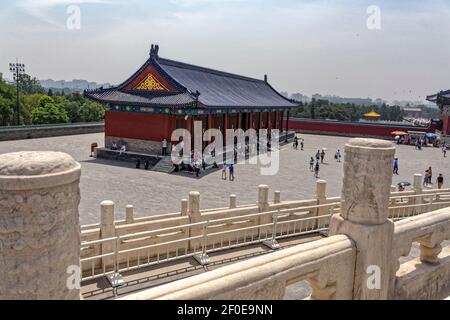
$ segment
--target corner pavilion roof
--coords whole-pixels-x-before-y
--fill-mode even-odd
[[[382,116],[373,110],[371,112],[364,114],[364,117],[380,117]]]
[[[120,105],[143,106],[154,106],[184,108],[196,107],[204,109],[213,108],[233,109],[246,108],[274,108],[287,109],[299,106],[280,94],[265,81],[192,65],[158,57],[159,46],[152,47],[150,57],[140,69],[121,85],[111,88],[85,91],[85,96],[94,100],[104,103]]]
[[[445,103],[450,104],[450,90],[446,90],[448,91],[442,91],[437,94],[427,96],[426,100],[437,104],[441,104]]]

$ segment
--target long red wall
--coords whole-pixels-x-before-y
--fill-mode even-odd
[[[289,119],[289,129],[294,130],[298,132],[319,134],[334,135],[368,137],[393,138],[392,132],[397,130],[404,131],[410,131],[433,132],[426,127],[421,127],[404,125],[373,123],[343,122],[327,120],[297,119]]]
[[[167,115],[154,114],[136,113],[128,112],[108,111],[105,115],[105,135],[108,136],[134,139],[156,141],[162,141],[163,138],[170,139],[170,117]]]

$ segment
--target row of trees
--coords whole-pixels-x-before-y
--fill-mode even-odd
[[[384,104],[381,106],[363,106],[352,104],[338,104],[330,102],[327,100],[317,100],[313,99],[312,101],[301,106],[293,111],[293,117],[309,118],[316,119],[332,119],[344,121],[358,121],[362,119],[363,115],[373,110],[381,115],[381,120],[392,121],[402,121],[404,116],[403,110],[397,106],[388,106]]]
[[[80,93],[72,93],[67,95],[62,92],[54,95],[51,89],[47,91],[40,85],[38,80],[25,74],[20,78],[19,82],[20,96],[19,94],[20,114],[20,120],[21,124],[28,125],[66,123],[89,122],[102,121],[104,117],[104,107],[100,104],[84,98]],[[8,126],[17,124],[16,115],[16,101],[17,95],[15,86],[0,80],[0,126]]]

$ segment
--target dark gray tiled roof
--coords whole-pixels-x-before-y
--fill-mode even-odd
[[[189,107],[196,105],[200,108],[281,108],[285,109],[298,106],[281,95],[265,81],[223,72],[161,58],[156,55],[151,55],[144,65],[124,83],[115,88],[86,91],[85,96],[104,103],[137,105],[144,106],[159,106]],[[176,87],[176,93],[167,93],[143,91],[139,90],[127,91],[128,85],[142,73],[150,65]],[[198,104],[195,96],[199,91]]]
[[[171,94],[164,94],[156,93],[148,94],[141,92],[125,92],[115,88],[110,89],[96,90],[86,92],[86,96],[92,99],[106,103],[121,104],[140,105],[145,106],[149,105],[154,106],[192,106],[195,101],[189,93]]]
[[[204,105],[209,106],[232,107],[293,107],[297,106],[279,94],[265,81],[231,74],[182,63],[160,58],[158,58],[157,62],[165,72],[191,92],[200,91],[199,101]]]
[[[450,99],[450,90],[446,90],[448,91],[443,91],[437,94],[429,96],[425,99],[431,102],[436,102],[438,98],[438,95],[440,98],[449,99]]]

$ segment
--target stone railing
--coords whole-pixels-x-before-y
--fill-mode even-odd
[[[341,212],[332,216],[329,231],[330,236],[325,239],[300,245],[246,261],[223,267],[214,271],[126,296],[121,299],[283,299],[287,285],[306,279],[310,285],[312,293],[311,298],[320,299],[355,299],[436,298],[450,282],[450,247],[445,248],[440,257],[441,243],[450,237],[450,207],[440,210],[406,218],[402,221],[394,222],[389,218],[390,188],[392,177],[390,167],[395,150],[391,143],[377,140],[353,139],[346,145]],[[409,255],[411,246],[414,241],[420,242],[420,258],[416,259],[415,268],[411,268],[411,262],[400,264],[399,260],[400,256]]]
[[[354,244],[347,236],[339,235],[293,247],[214,270],[210,272],[127,296],[123,299],[143,300],[156,299],[221,299],[225,300],[234,299],[255,299],[259,300],[272,299],[282,299],[285,294],[285,286],[304,280],[308,281],[312,289],[312,299],[352,299],[353,268],[355,263],[356,251]]]
[[[230,195],[228,208],[200,210],[200,194],[194,191],[189,193],[188,199],[181,199],[180,212],[138,218],[134,218],[134,208],[130,205],[125,207],[125,220],[115,220],[114,203],[110,201],[102,202],[100,212],[100,224],[81,226],[81,247],[82,269],[86,278],[101,276],[106,272],[112,271],[112,266],[102,271],[103,261],[110,258],[110,254],[114,252],[116,264],[124,263],[128,267],[122,268],[116,265],[116,269],[129,270],[133,268],[167,261],[173,255],[180,258],[223,249],[251,244],[258,242],[262,243],[286,237],[327,231],[331,215],[340,213],[341,197],[326,197],[326,181],[318,180],[316,188],[316,195],[313,199],[296,201],[281,201],[281,191],[274,191],[273,200],[269,202],[269,187],[264,185],[258,186],[258,198],[255,204],[237,206],[237,195]],[[450,206],[450,189],[421,190],[421,175],[414,175],[414,190],[402,192],[391,192],[389,203],[389,217],[396,221],[408,217]],[[205,241],[200,235],[207,236],[206,246],[201,242]],[[271,224],[277,224],[273,233]],[[274,215],[276,210],[277,216],[274,222]],[[208,223],[206,229],[204,223]],[[256,228],[262,225],[266,227]]]
[[[310,299],[350,299],[357,298],[361,291],[354,291],[355,285],[355,265],[357,253],[356,246],[347,235],[335,235],[324,239],[296,246],[217,269],[210,272],[125,296],[121,300],[179,299],[186,300],[226,299],[247,300],[283,299],[288,286],[303,280],[307,281],[311,290]],[[433,299],[440,298],[444,290],[448,288],[450,280],[450,246],[445,247],[440,256],[441,248],[440,243],[450,238],[450,208],[395,222],[392,246],[392,266],[389,284],[388,299]],[[420,241],[420,257],[404,263],[399,264],[399,256],[408,255],[414,241]],[[383,290],[377,289],[375,279],[373,290],[377,295]],[[367,282],[362,284],[367,286]]]
[[[419,216],[409,218],[396,223],[393,238],[392,262],[391,277],[391,297],[407,299],[410,298],[430,299],[434,298],[444,289],[450,285],[450,245],[442,247],[444,240],[450,240],[450,209],[446,208],[433,212],[423,214]],[[413,243],[418,243],[420,255],[416,258],[401,264],[398,258],[410,255]]]
[[[186,255],[198,254],[199,262],[205,262],[205,253],[231,234],[238,245],[243,238],[245,244],[256,237],[276,249],[276,239],[288,230],[294,231],[291,235],[328,230],[328,238],[281,250],[189,278],[127,296],[126,299],[180,298],[193,299],[283,299],[286,286],[304,280],[310,284],[313,299],[345,299],[438,298],[450,281],[450,251],[445,240],[449,239],[450,208],[422,213],[448,204],[448,190],[418,190],[416,183],[413,191],[399,193],[391,192],[392,175],[391,166],[395,151],[393,144],[386,141],[366,139],[352,139],[345,147],[344,171],[342,197],[327,198],[325,194],[325,181],[318,181],[316,198],[304,201],[282,202],[279,193],[275,193],[273,202],[268,201],[268,186],[259,186],[258,202],[254,205],[236,207],[236,197],[230,197],[230,208],[200,211],[200,196],[198,192],[191,192],[188,199],[182,200],[180,213],[137,219],[133,217],[132,207],[128,207],[125,221],[114,221],[114,203],[105,200],[101,206],[101,224],[81,227],[82,248],[80,261],[80,231],[78,215],[80,166],[68,154],[40,152],[16,153],[0,155],[0,267],[3,276],[0,282],[0,299],[79,299],[79,287],[76,282],[79,265],[88,262],[95,270],[97,261],[104,274],[109,267],[114,273],[121,268],[120,256],[136,253],[138,267],[144,251],[147,257],[154,256],[155,248],[162,248],[168,259],[178,258],[179,250],[170,253],[171,245],[183,243]],[[408,255],[415,242],[419,243],[420,258],[400,258]],[[396,212],[403,207],[403,213]]]

